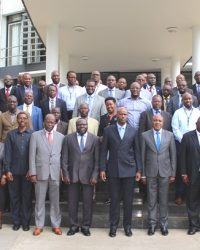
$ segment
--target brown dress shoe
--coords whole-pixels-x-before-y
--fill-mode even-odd
[[[52,228],[52,231],[57,235],[62,235],[62,232],[61,228],[57,227],[59,228]]]
[[[183,202],[182,198],[181,197],[177,197],[175,200],[175,202],[177,205],[181,205]]]
[[[33,232],[33,235],[36,236],[40,235],[43,231],[43,229],[41,228],[35,228]]]

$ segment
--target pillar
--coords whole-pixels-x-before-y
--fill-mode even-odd
[[[173,58],[172,56],[171,65],[171,77],[173,82],[173,86],[176,86],[176,76],[180,74],[180,57],[178,56],[174,56]]]
[[[194,84],[195,82],[195,81],[193,77],[196,71],[200,71],[200,26],[196,26],[192,28],[192,80]]]

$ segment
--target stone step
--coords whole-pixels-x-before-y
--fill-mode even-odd
[[[187,228],[188,224],[187,212],[185,204],[178,206],[171,202],[169,204],[169,228],[178,229]],[[99,228],[109,228],[109,223],[108,219],[109,213],[109,205],[107,205],[102,202],[94,202],[93,211],[93,220],[92,227]],[[137,229],[147,228],[147,206],[145,202],[144,205],[141,199],[135,199],[133,203],[133,228],[139,228]],[[61,202],[60,205],[62,216],[62,222],[61,226],[66,227],[68,226],[68,213],[67,202]],[[46,212],[45,225],[50,227],[49,208],[49,200],[46,203]],[[10,213],[6,213],[3,217],[3,223],[8,224],[12,224],[12,219]],[[82,204],[80,201],[79,212],[79,217],[81,222],[82,208]],[[122,227],[122,203],[121,205],[121,211],[120,222],[119,227]],[[31,221],[31,225],[34,225],[34,212]]]

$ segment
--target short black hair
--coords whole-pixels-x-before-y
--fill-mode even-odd
[[[116,103],[116,99],[115,98],[110,96],[111,97],[107,97],[105,100],[105,104],[107,101],[114,101],[112,102]]]

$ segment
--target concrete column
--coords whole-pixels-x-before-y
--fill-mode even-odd
[[[171,76],[173,83],[173,87],[176,86],[176,76],[180,74],[180,57],[178,56],[174,56],[171,61]]]
[[[60,57],[60,79],[61,83],[67,83],[66,75],[70,68],[69,67],[69,56],[65,54],[64,57]]]
[[[171,77],[170,66],[171,65],[168,65],[165,61],[165,66],[164,64],[161,68],[161,85],[162,87],[164,83],[164,79],[167,77]]]
[[[49,26],[47,30],[46,41],[46,80],[47,84],[50,84],[52,82],[51,77],[51,72],[54,70],[59,70],[59,29],[58,25],[51,25],[53,26]]]
[[[192,80],[194,84],[195,82],[195,81],[193,77],[196,71],[200,71],[200,26],[196,26],[192,28]]]

